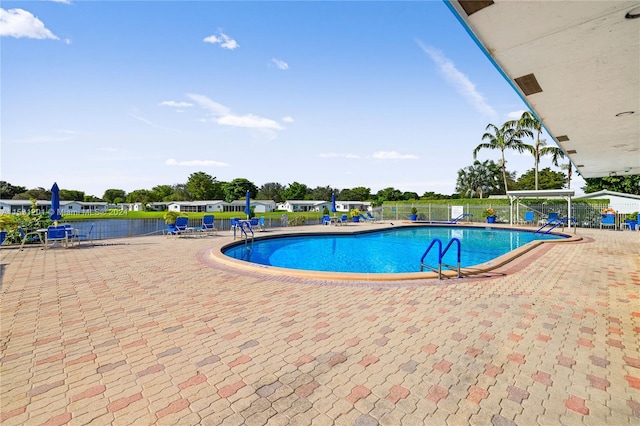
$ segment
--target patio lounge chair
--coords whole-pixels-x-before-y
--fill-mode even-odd
[[[263,217],[258,218],[251,218],[250,221],[251,228],[260,230],[262,233],[265,229],[265,218]]]
[[[92,230],[93,230],[95,224],[93,222],[86,234],[78,233],[76,234],[78,245],[82,241],[88,241],[92,243],[93,244],[92,234]]]
[[[547,223],[555,223],[560,221],[559,217],[559,213],[555,212],[549,212],[547,218]]]
[[[322,225],[330,225],[331,223],[331,217],[328,215],[323,215],[322,219],[321,220]]]
[[[68,246],[68,234],[67,227],[63,225],[58,226],[52,226],[47,229],[46,238],[45,249],[51,248],[53,246],[57,243],[61,243],[65,248]]]
[[[379,221],[380,219],[373,216],[371,212],[367,212],[366,215],[367,213],[367,218],[371,221]]]
[[[336,224],[339,225],[346,225],[348,222],[348,216],[345,214],[343,214],[338,220]]]
[[[42,239],[43,237],[40,232],[37,231],[25,233],[21,227],[18,227],[17,229],[19,233],[21,241],[20,250],[23,250],[24,243],[45,243]]]
[[[524,224],[526,225],[530,224],[533,225],[534,223],[535,216],[533,211],[527,211],[524,216]]]
[[[197,231],[208,234],[209,233],[213,233],[217,232],[217,230],[214,225],[214,219],[215,219],[214,215],[204,215],[202,219],[202,224],[200,227],[196,228],[196,232]]]
[[[609,227],[613,227],[615,229],[616,224],[615,223],[615,214],[611,213],[605,213],[607,214],[602,214],[600,225],[600,229]]]
[[[163,233],[168,236],[178,236],[188,232],[189,228],[188,227],[188,217],[176,217],[176,221],[173,227],[169,227],[164,230]]]

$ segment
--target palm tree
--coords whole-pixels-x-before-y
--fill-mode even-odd
[[[487,140],[488,142],[479,144],[473,151],[473,156],[476,160],[478,152],[482,149],[496,149],[501,151],[501,161],[498,163],[501,165],[505,191],[508,189],[507,182],[506,163],[504,153],[505,149],[512,149],[521,153],[525,151],[530,151],[532,147],[522,142],[521,138],[525,136],[533,136],[531,131],[514,125],[514,121],[508,121],[500,128],[490,123],[486,128],[487,132],[482,136],[482,140]]]
[[[572,169],[573,167],[570,161],[568,164],[564,164],[561,166],[561,170],[567,170],[567,189],[570,189],[570,186],[572,174]]]
[[[538,190],[538,177],[540,153],[540,148],[545,146],[545,141],[540,139],[540,135],[542,131],[542,124],[533,113],[529,111],[525,111],[517,122],[517,127],[531,131],[532,130],[536,132],[536,139],[534,147],[530,147],[533,149],[528,149],[534,156],[535,184],[535,190]],[[533,137],[532,132],[530,137]]]
[[[548,147],[544,146],[540,151],[540,156],[550,155],[553,164],[558,167],[560,160],[566,158],[564,151],[557,147]],[[570,161],[567,165],[560,166],[562,170],[567,170],[567,188],[570,189],[570,185],[572,169],[572,165]]]

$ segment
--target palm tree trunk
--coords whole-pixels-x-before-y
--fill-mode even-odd
[[[539,150],[540,142],[539,135],[540,137],[540,132],[538,129],[535,150],[535,188],[536,192],[538,190],[539,182],[538,176],[539,168]]]
[[[502,170],[504,185],[505,195],[507,191],[506,166],[506,164],[504,156],[504,150],[501,151],[502,159]]]

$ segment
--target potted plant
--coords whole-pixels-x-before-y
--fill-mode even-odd
[[[183,215],[180,212],[176,211],[166,210],[163,216],[166,224],[175,224],[177,218]]]
[[[9,214],[0,214],[0,245],[3,244],[10,226],[14,223],[13,217]]]
[[[354,209],[350,210],[350,217],[351,217],[353,222],[359,222],[360,217],[359,217],[361,213],[359,209]]]
[[[168,230],[171,231],[175,230],[175,226],[176,220],[179,217],[187,216],[185,215],[187,214],[176,211],[166,210],[163,216],[165,222],[168,226]]]
[[[412,207],[411,209],[410,220],[412,221],[416,221],[418,216],[418,211],[416,207]]]
[[[496,217],[495,210],[492,208],[490,207],[486,209],[483,212],[482,216],[486,218],[488,223],[494,223],[496,219]]]

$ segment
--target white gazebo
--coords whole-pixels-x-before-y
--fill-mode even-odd
[[[507,191],[507,195],[510,200],[510,225],[513,225],[514,201],[516,205],[516,217],[519,217],[519,199],[524,198],[563,198],[567,200],[567,214],[568,218],[571,218],[571,199],[575,194],[575,190],[563,189],[557,189],[553,190],[531,190]],[[571,220],[567,220],[568,227],[571,228]]]

